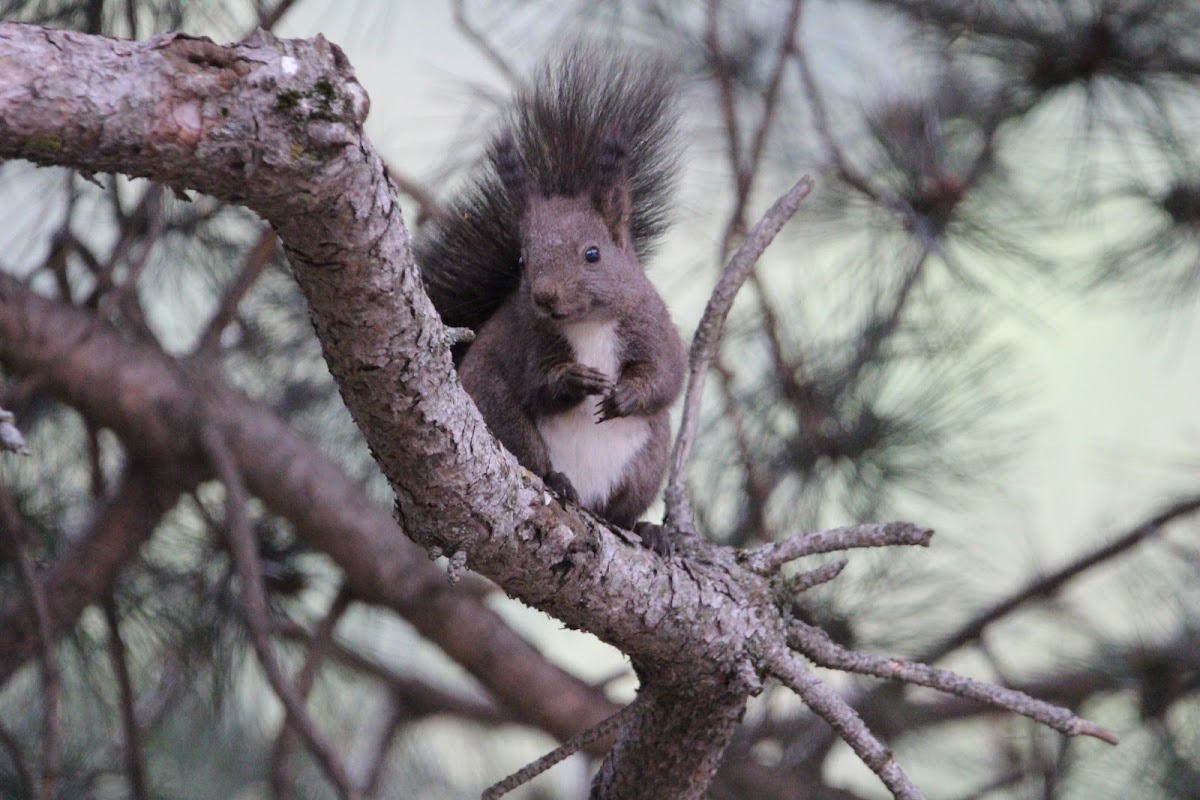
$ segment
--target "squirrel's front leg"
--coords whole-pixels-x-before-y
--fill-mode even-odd
[[[533,392],[532,404],[547,413],[554,413],[564,411],[574,406],[587,397],[593,395],[609,396],[613,391],[614,384],[607,374],[589,366],[573,361],[564,361],[553,366],[546,372],[544,383]]]
[[[680,338],[661,299],[655,294],[649,294],[646,302],[650,307],[624,321],[621,333],[625,346],[621,371],[597,409],[597,422],[635,415],[650,416],[668,408],[678,396],[682,388],[686,366],[686,355]]]

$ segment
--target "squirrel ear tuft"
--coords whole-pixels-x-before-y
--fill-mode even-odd
[[[529,195],[529,189],[526,168],[511,131],[506,129],[497,138],[492,146],[491,158],[511,203],[521,212],[526,207]]]
[[[628,248],[632,240],[632,191],[627,168],[627,149],[624,137],[614,134],[607,135],[600,153],[598,167],[598,183],[593,201],[605,221],[616,244],[623,249]]]

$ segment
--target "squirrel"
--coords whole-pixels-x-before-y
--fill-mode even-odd
[[[563,499],[576,502],[614,525],[630,530],[654,499],[663,481],[669,451],[669,409],[681,391],[686,365],[685,350],[665,304],[647,277],[642,263],[664,232],[678,166],[674,80],[661,64],[614,51],[577,44],[541,69],[529,88],[517,94],[482,166],[442,218],[428,222],[415,243],[415,255],[430,297],[446,325],[474,329],[475,340],[455,354],[460,381],[501,443]],[[651,547],[663,551],[649,522],[639,532]]]

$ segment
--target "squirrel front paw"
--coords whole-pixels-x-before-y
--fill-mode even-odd
[[[628,416],[635,411],[637,398],[634,392],[628,385],[618,384],[599,402],[596,414],[596,422],[599,423],[618,418]]]
[[[581,363],[572,362],[563,369],[562,379],[568,388],[581,399],[585,396],[592,395],[608,395],[613,389],[612,381],[606,373]]]

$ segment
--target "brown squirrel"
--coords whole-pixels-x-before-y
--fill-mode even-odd
[[[478,336],[458,357],[460,379],[496,437],[527,467],[567,500],[576,501],[616,525],[630,529],[653,500],[663,480],[669,450],[669,408],[681,391],[686,362],[683,345],[662,299],[646,277],[642,263],[665,228],[666,212],[676,173],[674,83],[662,65],[613,51],[578,45],[542,69],[529,90],[518,94],[481,170],[440,220],[429,222],[416,243],[416,256],[430,296],[447,326],[474,328]]]

